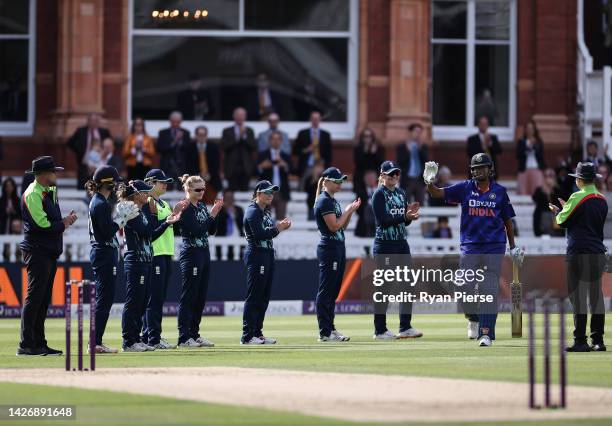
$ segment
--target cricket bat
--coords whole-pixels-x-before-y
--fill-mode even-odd
[[[511,298],[512,302],[511,319],[511,329],[513,338],[518,338],[522,337],[522,286],[519,280],[519,268],[517,264],[513,262],[513,279],[511,285]]]

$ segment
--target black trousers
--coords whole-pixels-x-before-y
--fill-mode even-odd
[[[27,288],[27,293],[22,311],[21,322],[21,337],[20,348],[41,348],[46,347],[47,343],[45,337],[44,326],[49,305],[51,300],[53,284],[57,267],[57,259],[48,255],[36,252],[24,252],[24,261],[26,265],[28,283]]]
[[[602,276],[605,264],[605,254],[579,254],[577,255],[568,255],[566,259],[568,292],[568,296],[573,307],[574,319],[574,337],[576,341],[582,343],[586,342],[586,327],[589,308],[591,313],[591,337],[593,344],[603,343],[603,339],[605,319],[605,309],[602,288]]]

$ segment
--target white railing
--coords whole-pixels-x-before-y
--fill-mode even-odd
[[[315,259],[318,240],[318,234],[311,232],[297,232],[282,234],[274,241],[277,259]],[[419,237],[409,237],[408,241],[413,255],[419,255],[438,256],[459,253],[459,248],[458,238],[446,239],[434,239]],[[519,237],[516,242],[525,249],[528,255],[541,255],[564,254],[566,249],[566,239],[557,237]],[[212,260],[227,260],[229,252],[233,252],[233,259],[237,260],[246,242],[243,237],[213,237],[209,239],[211,256]],[[79,236],[64,237],[64,251],[59,261],[88,262],[91,247],[87,237]],[[372,253],[373,238],[360,238],[347,234],[346,241],[347,258],[358,258]],[[23,238],[19,235],[1,235],[0,240],[0,247],[7,256],[6,262],[15,262],[19,260],[18,244]],[[175,258],[177,258],[181,240],[178,237],[175,241],[176,253]],[[612,248],[612,240],[605,240],[603,244]]]

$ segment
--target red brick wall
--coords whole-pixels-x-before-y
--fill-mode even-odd
[[[122,45],[122,39],[124,34],[128,29],[124,28],[123,15],[123,0],[106,0],[104,3],[104,27],[103,50],[103,72],[106,74],[120,74],[122,70],[122,64],[128,59],[122,57],[124,51]],[[121,119],[122,103],[124,99],[121,95],[121,91],[122,85],[119,79],[113,79],[113,83],[105,82],[103,92],[103,107],[106,119],[115,120]]]
[[[48,118],[50,112],[56,107],[57,95],[55,82],[57,70],[58,46],[58,7],[57,0],[46,0],[37,2],[36,19],[36,73],[37,77],[36,82],[36,120]]]

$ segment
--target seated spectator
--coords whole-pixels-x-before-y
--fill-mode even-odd
[[[478,120],[478,133],[469,137],[467,141],[467,147],[468,165],[473,155],[480,153],[486,153],[492,160],[496,175],[499,175],[499,171],[496,157],[502,153],[502,149],[497,136],[493,134],[489,133],[489,119],[485,116],[480,116]]]
[[[228,189],[231,191],[247,191],[249,188],[249,181],[255,169],[254,155],[257,148],[253,129],[246,125],[247,114],[245,108],[239,107],[233,111],[234,124],[227,128],[223,129],[220,147],[224,154],[224,169],[225,177],[228,182]]]
[[[318,181],[322,173],[325,169],[325,165],[323,160],[318,160],[308,172],[304,178],[304,190],[307,194],[306,205],[307,203],[307,218],[310,222],[314,220],[314,211],[313,206],[315,202],[316,197],[316,193]]]
[[[184,172],[190,175],[199,175],[206,181],[206,188],[204,196],[205,204],[213,204],[217,194],[222,190],[222,183],[220,175],[220,151],[217,144],[208,140],[208,129],[204,126],[198,126],[195,130],[195,138],[183,147],[182,156],[183,156]]]
[[[92,142],[95,140],[101,141],[107,138],[111,137],[110,133],[107,129],[100,127],[100,116],[94,113],[89,115],[87,119],[87,125],[83,127],[78,128],[67,142],[68,148],[74,152],[77,163],[77,189],[83,189],[85,184],[94,173],[90,173],[87,161],[89,152],[91,150]]]
[[[21,233],[21,215],[20,200],[16,183],[13,178],[9,177],[2,182],[2,191],[0,195],[0,234],[8,234]],[[17,228],[18,232],[12,232]],[[17,224],[13,224],[13,222],[17,222]]]
[[[109,165],[113,167],[117,170],[120,175],[123,173],[123,162],[121,158],[115,154],[115,146],[114,142],[112,138],[107,138],[103,140],[102,147],[102,160],[105,165]]]
[[[597,189],[601,192],[605,192],[606,190],[606,184],[609,173],[609,169],[607,165],[605,164],[600,164],[597,168],[597,173],[601,175],[603,177],[595,179],[595,185]]]
[[[377,139],[373,130],[369,128],[365,128],[360,134],[358,143],[354,150],[354,163],[355,167],[353,176],[354,192],[358,194],[365,190],[364,176],[367,171],[374,171],[376,176],[385,157],[385,151]]]
[[[405,190],[408,199],[407,202],[415,201],[423,204],[425,189],[425,185],[422,177],[425,163],[429,160],[428,146],[423,142],[423,126],[419,123],[413,123],[408,126],[409,137],[407,141],[398,145],[396,149],[397,162],[402,171],[400,183],[401,188]]]
[[[136,117],[133,122],[130,133],[125,140],[123,148],[123,156],[127,170],[128,180],[142,180],[152,167],[155,154],[155,148],[152,140],[146,132],[144,120],[140,117]]]
[[[562,190],[557,181],[557,177],[555,172],[549,168],[544,171],[544,178],[542,184],[533,193],[532,198],[535,203],[535,207],[533,215],[533,228],[535,236],[547,235],[558,236],[562,236],[563,232],[560,228],[556,227],[554,221],[554,215],[549,208],[549,203],[561,207],[558,198],[566,200],[563,196]]]
[[[355,235],[359,237],[364,237],[371,238],[375,236],[375,221],[372,203],[372,196],[374,192],[378,187],[378,175],[376,171],[369,169],[367,169],[363,177],[364,183],[362,187],[359,191],[355,191],[356,196],[361,199],[361,205],[357,211],[358,218],[355,230]]]
[[[293,148],[293,154],[298,157],[297,175],[300,177],[301,187],[305,189],[305,182],[316,162],[322,160],[324,164],[324,168],[330,167],[332,160],[332,142],[330,133],[324,130],[320,129],[321,115],[319,111],[313,111],[310,116],[311,127],[299,131]]]
[[[268,142],[270,134],[275,131],[280,133],[282,137],[281,151],[291,156],[291,143],[287,133],[279,129],[280,119],[279,115],[275,113],[271,113],[268,117],[269,128],[258,135],[258,152],[264,151],[268,149]]]
[[[160,168],[164,171],[166,175],[174,179],[174,183],[168,183],[168,190],[172,189],[175,184],[178,189],[178,173],[186,168],[182,163],[182,155],[183,147],[189,144],[190,140],[190,132],[186,129],[181,127],[183,117],[181,112],[177,111],[173,111],[170,115],[170,127],[160,130],[158,136],[156,146],[156,150],[160,156]]]
[[[543,177],[543,170],[545,169],[544,152],[544,145],[539,133],[536,123],[531,120],[525,124],[522,138],[517,141],[517,149],[516,154],[518,162],[518,182],[517,193],[521,195],[532,195],[536,188],[542,185]]]
[[[598,144],[595,140],[591,140],[587,142],[586,152],[586,156],[583,161],[586,162],[591,162],[596,168],[602,164],[606,164],[606,159],[599,154],[599,149]]]
[[[452,238],[452,232],[449,226],[449,218],[445,216],[439,216],[437,222],[437,227],[433,230],[432,234],[432,238],[443,239],[448,239]]]
[[[275,216],[278,221],[286,218],[287,204],[290,199],[289,175],[292,171],[291,164],[291,156],[281,151],[282,135],[278,132],[273,132],[269,134],[269,148],[259,153],[258,162],[259,180],[267,180],[281,189],[274,197],[271,205],[275,211]]]
[[[91,146],[86,158],[88,168],[89,172],[92,176],[96,169],[104,164],[102,157],[102,144],[100,140],[96,139],[92,141]]]
[[[436,180],[436,185],[440,188],[447,187],[451,185],[451,177],[452,177],[450,169],[446,166],[440,166]],[[453,207],[456,205],[446,203],[443,198],[437,198],[429,197],[429,206],[434,207]]]
[[[223,194],[224,205],[218,214],[217,221],[216,236],[221,237],[244,237],[243,227],[244,211],[240,206],[235,205],[234,193],[231,191],[225,191]],[[233,260],[235,259],[233,247],[230,245],[228,252],[228,260]],[[221,247],[217,246],[216,251],[218,260],[222,258]],[[236,260],[242,259],[242,246],[241,248],[241,252]]]

